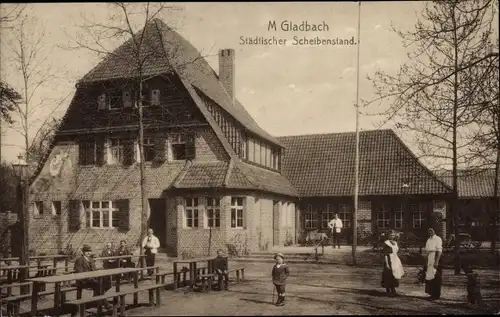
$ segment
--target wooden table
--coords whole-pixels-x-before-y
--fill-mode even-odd
[[[31,268],[36,268],[39,266],[33,265],[12,265],[8,266],[0,266],[0,270],[3,271],[7,271],[7,283],[11,283],[15,280],[13,277],[13,272],[17,270],[21,270],[24,269],[28,270]]]
[[[102,278],[106,277],[119,276],[122,274],[138,272],[138,268],[114,268],[116,269],[101,270],[79,273],[74,273],[68,274],[34,278],[28,280],[33,282],[32,291],[31,316],[37,316],[38,294],[41,285],[44,285],[48,283],[55,283],[54,305],[55,311],[58,315],[60,312],[60,308],[62,304],[61,289],[62,284],[64,283],[92,278],[98,278],[102,287]],[[115,287],[119,292],[120,283],[116,283]],[[77,294],[77,298],[81,299],[81,293],[80,290]],[[137,274],[135,274],[135,284],[137,284]]]
[[[177,275],[179,271],[178,268],[178,264],[188,264],[189,266],[190,286],[190,290],[192,290],[194,286],[195,282],[197,278],[197,263],[202,262],[207,262],[207,268],[209,273],[212,273],[213,269],[213,261],[216,257],[205,257],[201,258],[186,259],[178,260],[174,260],[173,263],[174,285],[174,290],[178,288],[178,280]]]
[[[68,269],[69,261],[68,256],[64,255],[47,255],[43,256],[35,256],[29,257],[29,262],[33,261],[37,261],[37,265],[39,265],[40,267],[41,262],[45,260],[52,260],[53,266],[55,269],[57,266],[58,260],[63,260],[63,258],[65,262],[66,272]],[[6,262],[9,261],[19,261],[19,257],[9,257],[7,258],[0,258],[0,261]]]

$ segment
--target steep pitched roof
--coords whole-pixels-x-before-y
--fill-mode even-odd
[[[251,132],[277,145],[281,145],[279,141],[260,127],[245,109],[238,100],[233,103],[230,97],[219,80],[216,74],[197,49],[189,42],[159,19],[154,19],[142,30],[135,36],[136,41],[144,31],[144,43],[141,47],[141,57],[149,54],[155,58],[146,58],[142,69],[144,78],[171,72],[176,72],[182,80],[194,86],[214,101],[231,115],[247,129]],[[106,80],[137,77],[137,68],[134,62],[136,60],[134,52],[134,38],[131,38],[106,57],[79,81],[79,84],[92,83]]]
[[[350,196],[354,194],[355,156],[355,132],[343,133],[306,135],[278,137],[280,141],[286,146],[282,163],[283,174],[291,181],[302,197],[321,196]],[[450,188],[442,182],[429,170],[423,166],[392,130],[377,130],[360,132],[360,144],[359,195],[441,194],[450,193]],[[402,184],[409,184],[406,188]]]
[[[482,170],[459,170],[457,174],[458,188],[458,194],[460,198],[469,199],[489,198],[494,197],[495,179],[495,169],[484,169]],[[437,176],[451,187],[453,182],[452,174],[452,170],[441,170],[435,172]]]

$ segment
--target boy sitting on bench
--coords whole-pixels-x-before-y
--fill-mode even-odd
[[[223,252],[221,249],[217,250],[217,256],[213,261],[213,265],[214,273],[218,275],[219,287],[220,290],[222,290],[222,279],[224,279],[224,290],[228,290],[229,277],[227,257],[223,256]]]

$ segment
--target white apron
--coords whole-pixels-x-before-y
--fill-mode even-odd
[[[387,246],[391,247],[392,251],[389,255],[391,262],[392,271],[394,278],[399,279],[401,279],[404,274],[404,270],[401,262],[398,256],[397,257],[397,253],[399,250],[398,246],[396,242],[395,242],[394,246],[389,240],[386,240],[385,243]]]

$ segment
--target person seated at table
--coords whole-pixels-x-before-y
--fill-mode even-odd
[[[115,253],[112,248],[112,244],[110,243],[106,243],[105,248],[101,253],[100,257],[110,257],[115,256]],[[106,259],[104,260],[103,261],[103,268],[106,269],[116,268],[118,263],[117,264],[117,260],[110,259]]]
[[[132,254],[128,248],[126,240],[121,240],[120,242],[120,246],[116,249],[115,254],[117,256],[133,255]],[[132,261],[131,258],[123,258],[119,259],[119,267],[125,267],[123,268],[130,267],[135,267],[135,265]]]
[[[83,255],[76,259],[74,265],[74,271],[77,273],[89,272],[97,270],[95,263],[92,257],[92,248],[88,245],[84,245],[82,248]],[[82,288],[89,289],[93,290],[96,297],[97,296],[102,295],[108,291],[111,287],[111,280],[108,278],[102,278],[102,293],[101,290],[99,280],[95,278],[89,278],[83,280],[77,281]],[[101,303],[109,310],[112,306],[108,301],[105,300]]]
[[[217,250],[217,256],[213,261],[213,267],[214,271],[218,276],[219,286],[222,291],[222,280],[224,280],[224,290],[228,290],[229,277],[228,270],[228,266],[227,257],[223,256],[223,252],[221,249]]]

